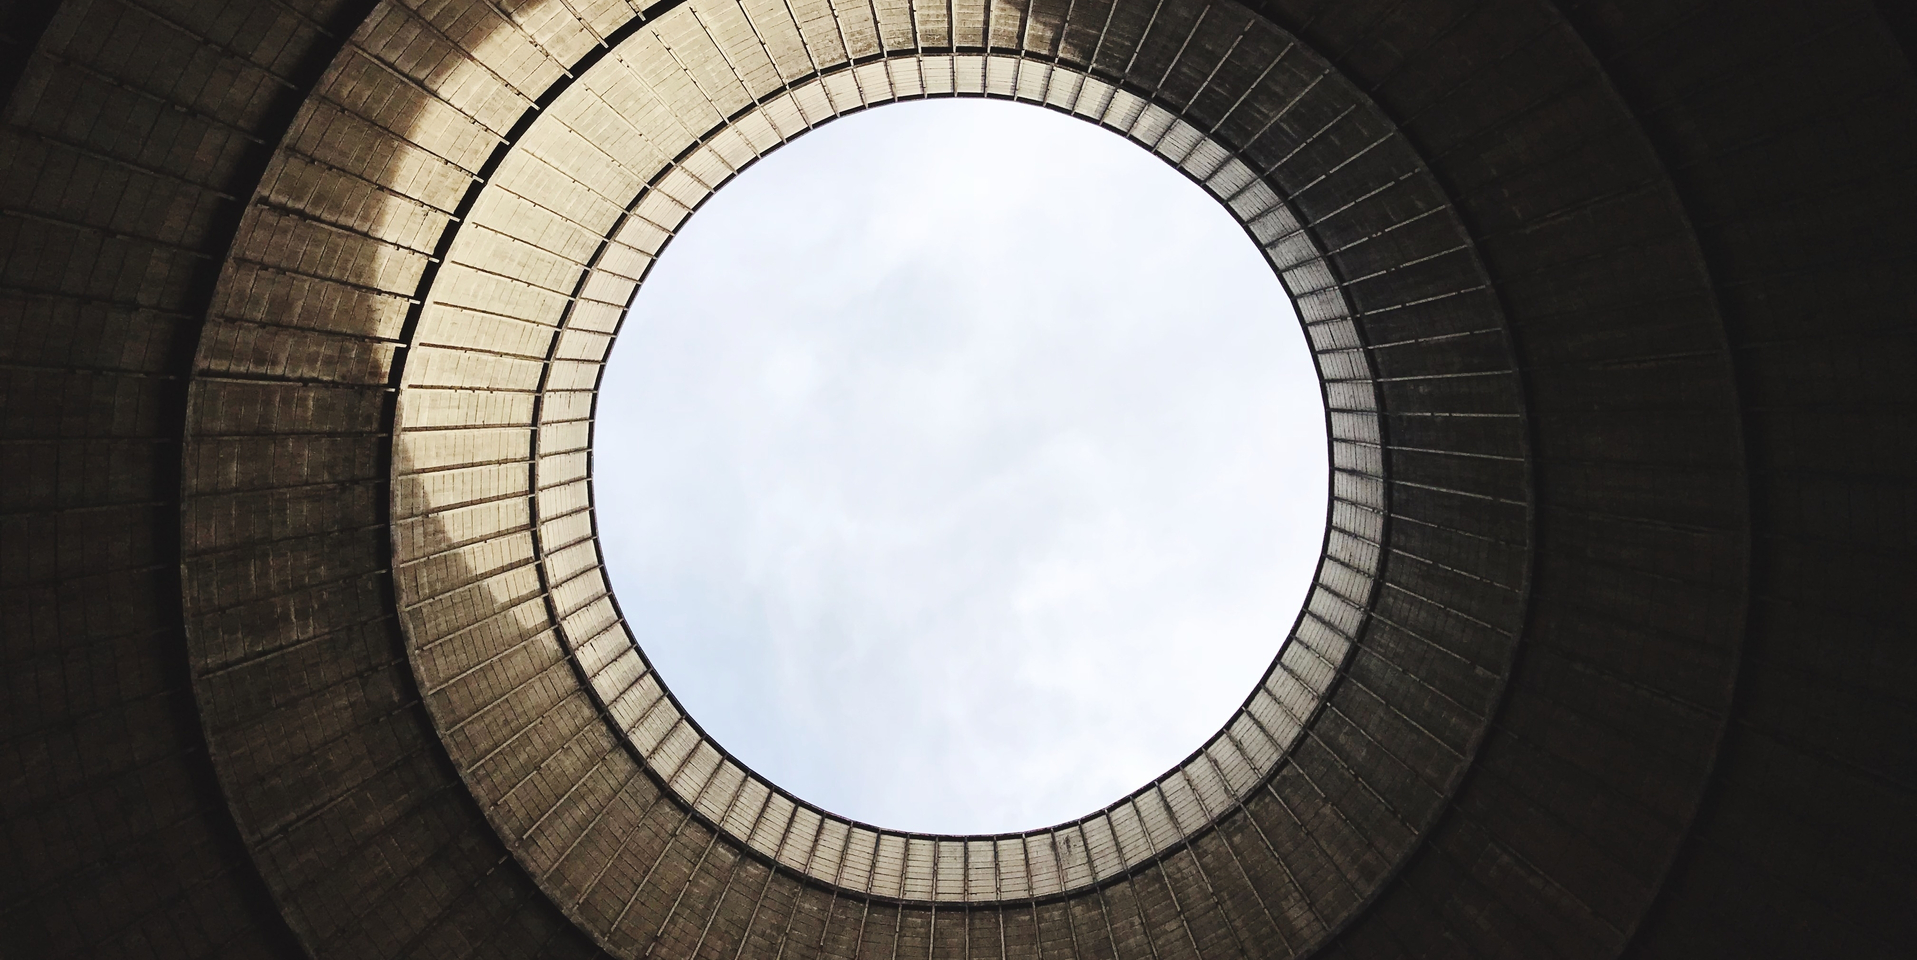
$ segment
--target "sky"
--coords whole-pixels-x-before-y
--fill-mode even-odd
[[[830,122],[748,168],[688,220],[640,289],[607,365],[595,423],[594,485],[599,528],[615,593],[643,649],[692,716],[729,752],[794,795],[844,816],[895,829],[948,833],[1008,833],[1090,814],[1174,766],[1224,724],[1261,677],[1298,612],[1322,542],[1326,499],[1325,433],[1319,387],[1292,307],[1261,253],[1219,204],[1161,160],[1106,130],[1041,108],[995,101],[943,100],[896,104]]]

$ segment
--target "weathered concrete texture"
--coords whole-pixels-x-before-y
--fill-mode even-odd
[[[179,610],[178,469],[185,381],[206,298],[237,214],[281,130],[364,6],[299,2],[284,4],[9,4],[1,78],[10,94],[0,135],[1,207],[0,377],[4,377],[5,479],[0,484],[0,655],[6,675],[1,726],[0,950],[10,955],[287,955],[294,944],[234,829],[212,774],[188,682]]]
[[[1868,4],[1337,0],[1262,3],[662,3],[275,3],[91,0],[0,14],[4,113],[0,293],[8,482],[0,486],[0,597],[5,607],[0,952],[13,955],[933,957],[1533,956],[1901,956],[1917,947],[1917,743],[1909,605],[1917,224],[1917,94],[1909,14]],[[633,649],[598,569],[586,485],[592,389],[626,297],[688,210],[755,157],[832,116],[901,98],[956,94],[1025,98],[1104,124],[1179,166],[1232,207],[1295,293],[1327,382],[1338,499],[1319,590],[1259,696],[1191,763],[1087,820],[1014,838],[911,838],[833,821],[758,783],[685,719]]]

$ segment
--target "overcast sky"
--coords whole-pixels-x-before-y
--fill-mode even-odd
[[[838,813],[893,829],[992,833],[1042,826],[1092,812],[1174,765],[1227,720],[1263,672],[1296,615],[1315,562],[1325,520],[1325,440],[1319,391],[1291,305],[1253,244],[1218,204],[1160,160],[1105,130],[1038,108],[974,99],[894,105],[836,121],[774,153],[720,191],[670,245],[636,299],[605,376],[594,441],[597,514],[616,593],[646,652],[695,718],[729,751],[794,794]]]

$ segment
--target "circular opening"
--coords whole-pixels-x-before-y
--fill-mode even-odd
[[[1323,535],[1326,473],[1323,409],[1312,361],[1283,288],[1230,213],[1161,160],[1097,127],[1037,108],[964,100],[914,102],[846,117],[782,149],[720,192],[682,229],[636,298],[601,386],[594,436],[595,505],[609,573],[632,631],[687,710],[720,744],[774,783],[833,812],[894,829],[986,834],[1038,827],[1091,812],[1174,765],[1230,717],[1275,655],[1310,583]]]

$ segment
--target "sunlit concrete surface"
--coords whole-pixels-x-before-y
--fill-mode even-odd
[[[0,565],[6,671],[0,946],[9,956],[1228,957],[1905,956],[1917,938],[1911,631],[1911,276],[1917,272],[1917,24],[1901,5],[1439,2],[897,4],[804,2],[250,3],[78,0],[11,8],[0,21],[6,155],[0,194],[7,455]],[[1026,100],[1101,126],[1184,172],[1242,222],[1293,296],[1324,385],[1332,476],[1325,549],[1303,611],[1252,697],[1184,761],[1105,808],[1037,831],[984,837],[911,834],[834,817],[749,772],[680,710],[633,642],[603,573],[592,524],[590,439],[595,383],[631,295],[671,236],[715,188],[785,142],[851,111],[940,95]]]

